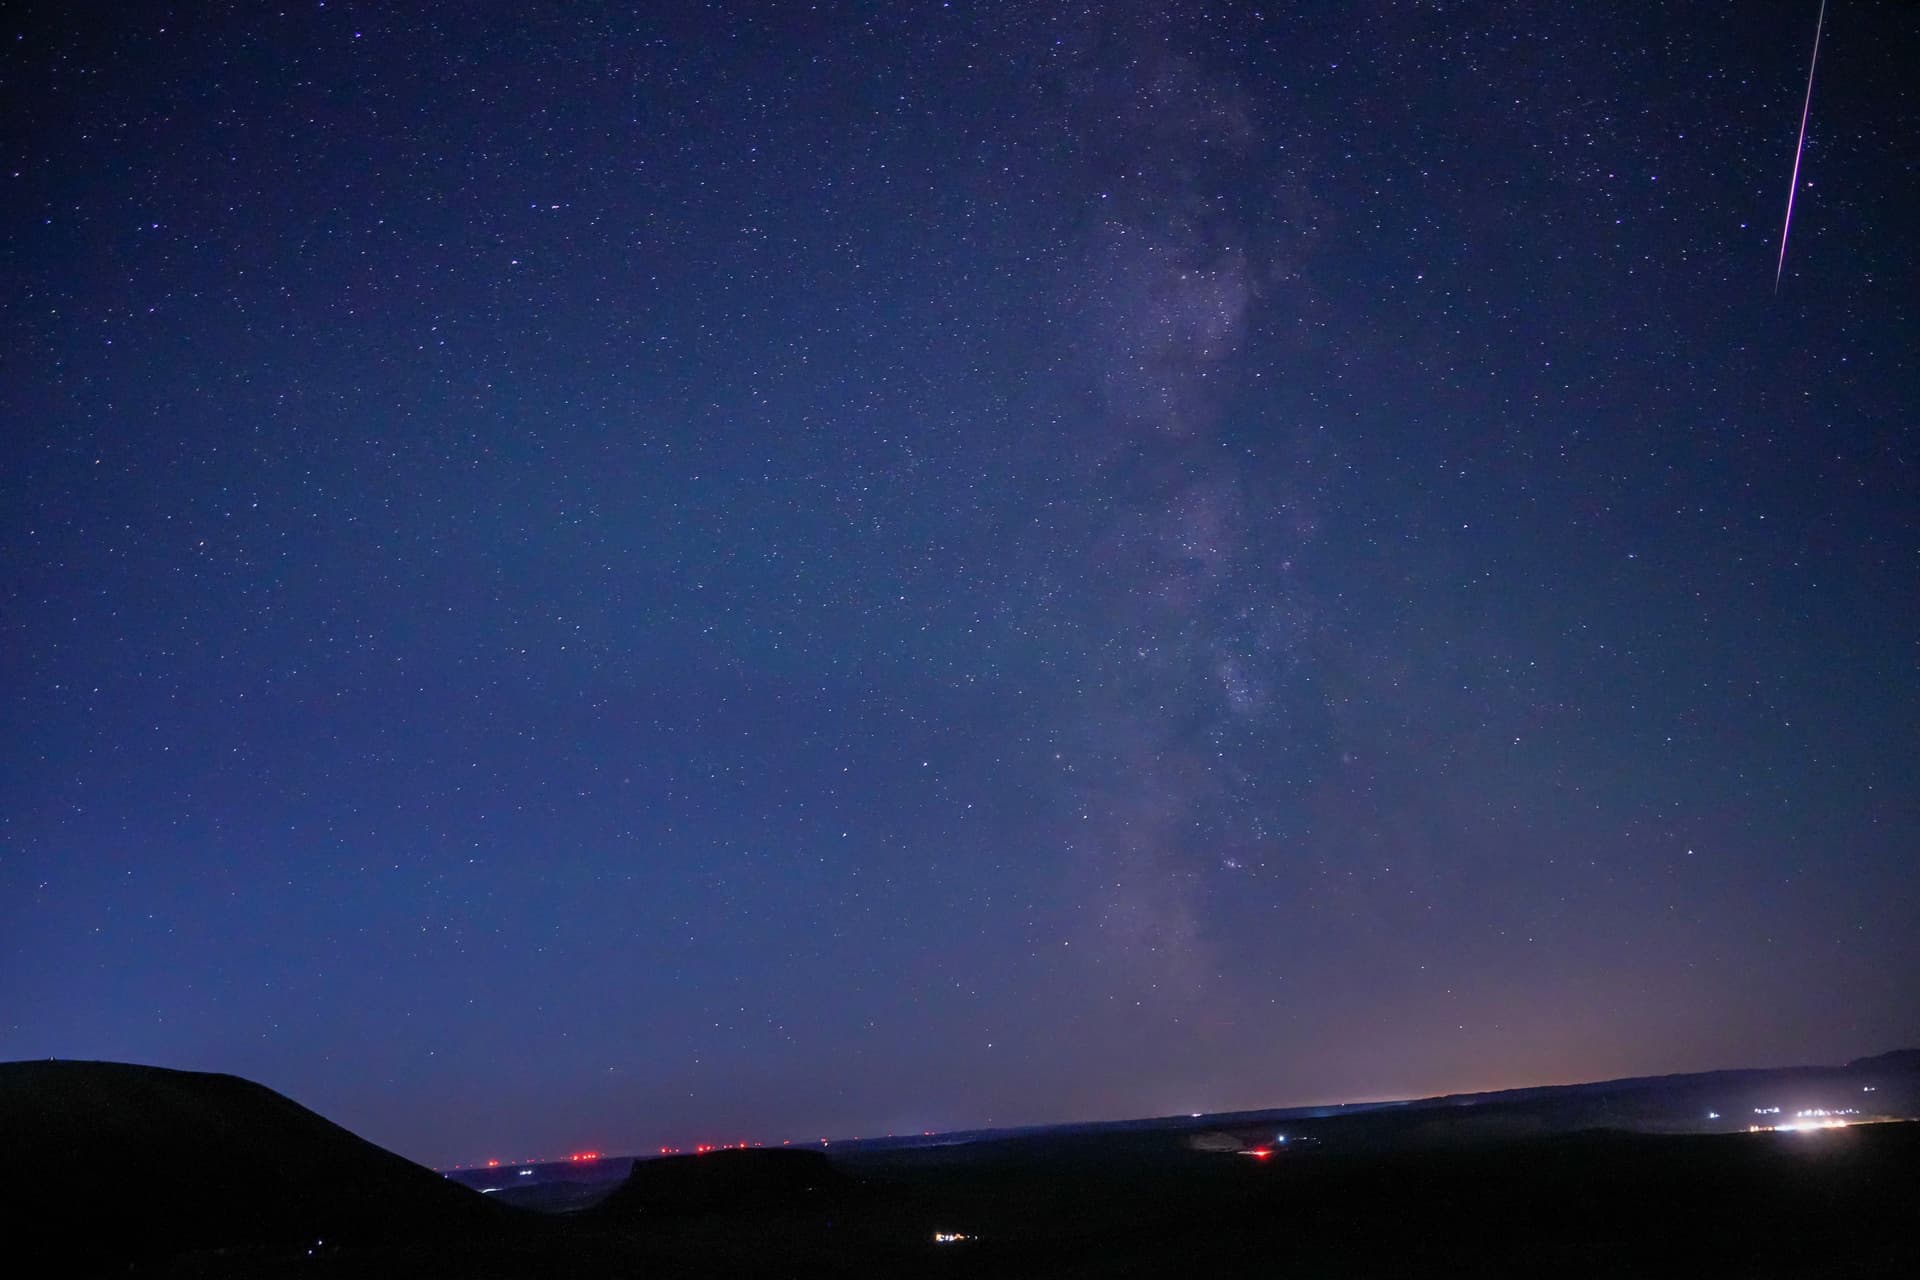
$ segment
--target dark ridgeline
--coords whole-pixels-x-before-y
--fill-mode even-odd
[[[79,1274],[147,1268],[184,1259],[209,1267],[232,1266],[236,1273],[293,1261],[433,1237],[480,1239],[502,1235],[521,1225],[483,1197],[356,1136],[269,1089],[237,1077],[105,1062],[31,1061],[0,1064],[0,1202],[6,1205],[8,1249],[52,1273]]]
[[[30,1274],[509,1276],[563,1274],[838,1276],[1487,1275],[1920,1275],[1920,1124],[1894,1121],[1819,1133],[1641,1133],[1590,1124],[1594,1115],[1646,1116],[1654,1096],[1688,1109],[1710,1094],[1817,1104],[1818,1089],[1874,1098],[1885,1114],[1911,1114],[1920,1092],[1920,1054],[1907,1052],[1826,1068],[1713,1073],[1296,1115],[1286,1144],[1244,1115],[1030,1131],[979,1141],[843,1150],[756,1148],[640,1161],[597,1207],[559,1215],[512,1209],[369,1144],[269,1090],[232,1077],[97,1063],[0,1063],[9,1254]]]
[[[1847,1065],[1848,1072],[1884,1072],[1892,1075],[1909,1077],[1920,1076],[1920,1049],[1902,1049],[1852,1060]]]

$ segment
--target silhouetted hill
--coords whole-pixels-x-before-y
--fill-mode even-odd
[[[1901,1073],[1920,1073],[1920,1047],[1895,1050],[1872,1056],[1855,1059],[1847,1063],[1847,1071],[1887,1071]]]
[[[211,1251],[304,1258],[309,1248],[324,1254],[436,1232],[476,1230],[498,1225],[510,1211],[372,1144],[263,1086],[230,1076],[103,1062],[0,1062],[0,1200],[13,1227],[11,1244],[73,1272]]]
[[[601,1206],[555,1217],[511,1210],[366,1142],[269,1090],[235,1078],[102,1063],[0,1063],[0,1274],[387,1277],[619,1276],[677,1277],[926,1275],[956,1277],[1319,1276],[1920,1275],[1920,1126],[1899,1121],[1920,1111],[1908,1058],[1882,1054],[1871,1067],[1732,1072],[1292,1115],[1284,1130],[1242,1116],[1012,1134],[980,1141],[857,1151],[761,1148],[641,1161]],[[1770,1129],[1770,1117],[1836,1118],[1846,1100],[1861,1102],[1842,1128]],[[1671,1113],[1702,1123],[1719,1107],[1719,1132],[1661,1131]],[[1232,1135],[1236,1142],[1194,1144],[1196,1132]]]
[[[804,1149],[748,1149],[675,1156],[637,1162],[624,1183],[589,1213],[605,1222],[631,1222],[650,1216],[818,1207],[851,1191],[856,1183],[832,1164],[823,1153]]]

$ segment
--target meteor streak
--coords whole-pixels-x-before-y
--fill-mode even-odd
[[[1798,139],[1797,143],[1776,271],[1775,291],[1777,295],[1784,266],[1784,262],[1805,139],[1815,70],[1823,27],[1826,0],[1822,0],[1816,25],[1816,34],[1811,57]]]

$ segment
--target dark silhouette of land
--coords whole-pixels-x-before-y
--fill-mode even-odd
[[[251,1276],[819,1275],[1050,1276],[1271,1275],[1575,1275],[1920,1276],[1920,1064],[1911,1050],[1831,1068],[1725,1072],[1398,1103],[1166,1119],[799,1149],[750,1149],[642,1160],[598,1190],[511,1169],[457,1175],[499,1189],[491,1196],[375,1147],[265,1088],[231,1077],[104,1063],[0,1063],[0,1132],[6,1147],[0,1185],[11,1274]],[[515,1207],[502,1198],[568,1208],[560,1214]]]

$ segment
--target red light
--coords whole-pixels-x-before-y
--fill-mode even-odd
[[[497,1168],[500,1164],[499,1160],[495,1159],[488,1159],[486,1162],[486,1168]]]

